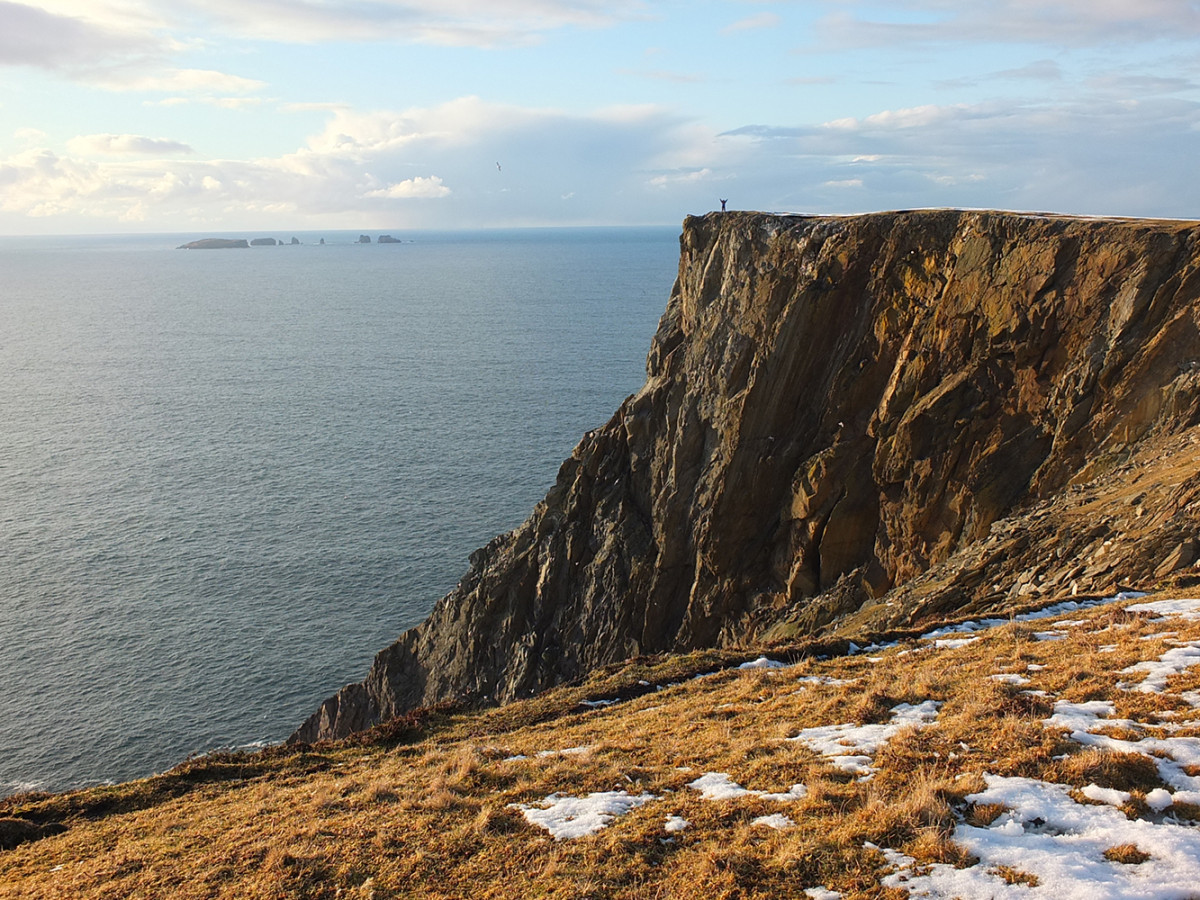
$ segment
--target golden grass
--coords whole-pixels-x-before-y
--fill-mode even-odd
[[[1039,642],[1032,635],[1050,626],[1007,624],[956,650],[912,640],[873,657],[805,658],[788,670],[718,670],[755,654],[709,653],[642,660],[596,673],[584,683],[491,711],[438,708],[345,742],[196,759],[161,777],[54,796],[32,795],[0,801],[0,818],[66,823],[68,830],[0,853],[0,898],[512,898],[762,898],[801,895],[804,888],[822,885],[850,897],[905,897],[879,885],[887,863],[870,845],[899,849],[922,863],[974,864],[952,835],[960,821],[985,828],[1005,811],[967,799],[984,788],[983,774],[1024,775],[1081,787],[1092,783],[1132,793],[1131,815],[1144,810],[1143,797],[1162,783],[1147,757],[1082,748],[1042,722],[1053,713],[1053,699],[1027,693],[1038,689],[1068,700],[1112,699],[1119,715],[1149,722],[1166,712],[1182,722],[1192,708],[1176,697],[1115,690],[1121,668],[1164,652],[1169,644],[1138,638],[1165,628],[1117,609],[1096,609],[1061,642]],[[936,726],[899,733],[875,754],[875,776],[862,781],[790,738],[816,725],[886,723],[897,703],[942,702]],[[559,841],[526,821],[520,809],[555,793],[576,796],[615,789],[657,796],[589,838]],[[748,790],[779,793],[804,783],[808,796],[787,802],[749,796],[712,802],[687,785],[709,772],[723,772]],[[796,825],[782,831],[754,824],[756,817],[785,812]],[[1171,624],[1180,639],[1200,639],[1200,622]],[[1012,884],[1034,884],[1034,876],[1015,870],[998,873]],[[681,816],[691,827],[669,835],[663,828],[667,816]],[[581,699],[622,698],[613,706],[589,710]],[[990,675],[1022,673],[1029,685],[1005,684]],[[1120,862],[1141,862],[1138,848],[1119,847]],[[844,680],[847,684],[807,683],[809,675]]]

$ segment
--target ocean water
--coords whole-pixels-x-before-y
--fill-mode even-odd
[[[406,243],[355,245],[356,233],[297,233],[303,245],[219,251],[175,251],[188,236],[0,238],[0,795],[139,777],[168,768],[194,753],[282,740],[329,694],[364,675],[375,653],[421,619],[466,570],[468,553],[526,518],[583,432],[601,424],[643,380],[645,353],[676,273],[677,228],[395,234]]]

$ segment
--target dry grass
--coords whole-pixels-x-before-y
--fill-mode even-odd
[[[1101,608],[1062,642],[1039,642],[1031,626],[1005,624],[961,649],[937,649],[919,640],[865,657],[806,658],[785,670],[717,670],[755,655],[713,653],[651,659],[598,672],[586,682],[495,711],[436,709],[343,743],[196,759],[165,776],[113,787],[0,801],[0,816],[39,825],[62,821],[69,830],[0,853],[0,898],[512,898],[759,898],[794,896],[820,884],[850,897],[904,897],[879,885],[888,864],[871,845],[898,849],[923,863],[974,864],[952,835],[959,822],[985,827],[1005,812],[1002,806],[974,804],[967,798],[985,788],[982,774],[1023,775],[1078,786],[1092,784],[1129,791],[1137,804],[1162,782],[1147,757],[1082,748],[1042,723],[1053,713],[1053,699],[1026,693],[1037,689],[1071,700],[1113,699],[1120,714],[1148,721],[1166,712],[1178,723],[1191,707],[1176,698],[1116,691],[1120,669],[1167,649],[1162,640],[1138,641],[1162,627],[1137,616]],[[888,722],[894,705],[928,700],[943,703],[936,726],[899,733],[875,754],[876,775],[864,782],[790,738],[810,726]],[[558,841],[526,821],[516,804],[536,804],[552,793],[575,796],[615,789],[658,796],[588,839]],[[804,783],[807,797],[786,802],[750,796],[711,802],[687,785],[706,772],[722,772],[749,790],[779,793]],[[757,817],[783,812],[796,824],[784,831],[753,824]],[[1144,851],[1128,846],[1109,850],[1120,863],[1146,862]],[[1010,870],[997,873],[1011,884],[1035,884],[1029,873]],[[681,833],[665,833],[666,816],[680,816],[692,824]],[[1181,623],[1179,639],[1200,639],[1200,623]],[[1026,675],[1028,686],[991,680],[1000,672]],[[614,706],[589,710],[581,699],[619,699]],[[810,676],[844,680],[845,684],[804,682]],[[1200,814],[1179,804],[1174,815]]]

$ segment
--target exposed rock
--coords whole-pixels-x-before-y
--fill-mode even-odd
[[[796,217],[730,212],[685,221],[678,279],[649,353],[647,383],[602,427],[584,436],[527,523],[472,554],[469,572],[424,621],[378,655],[366,679],[327,701],[293,737],[303,740],[342,735],[423,704],[456,698],[504,702],[577,677],[592,667],[644,653],[723,645],[853,625],[893,627],[956,611],[991,611],[1138,578],[1150,580],[1200,523],[1200,478],[1192,431],[1200,419],[1200,229],[1196,223],[1082,219],[986,212],[935,211],[843,217]]]
[[[294,235],[290,240],[290,245],[299,245],[301,242]]]
[[[250,244],[244,239],[226,239],[208,238],[194,241],[181,245],[176,249],[185,249],[189,250],[200,249],[236,249],[249,248]]]
[[[59,823],[40,824],[19,818],[12,818],[2,817],[0,821],[0,850],[10,850],[21,844],[61,833],[67,830],[65,826]]]
[[[363,234],[358,237],[357,243],[364,244],[371,244],[371,238],[367,234]]]
[[[393,236],[387,234],[378,236],[377,243],[382,244],[397,244],[402,243],[402,241],[393,237]]]
[[[257,238],[250,241],[250,246],[276,246],[279,242],[273,238]]]

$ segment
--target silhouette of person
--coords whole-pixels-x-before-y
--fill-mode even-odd
[[[727,199],[720,199],[721,207],[721,211],[724,212],[726,211],[726,207]]]

